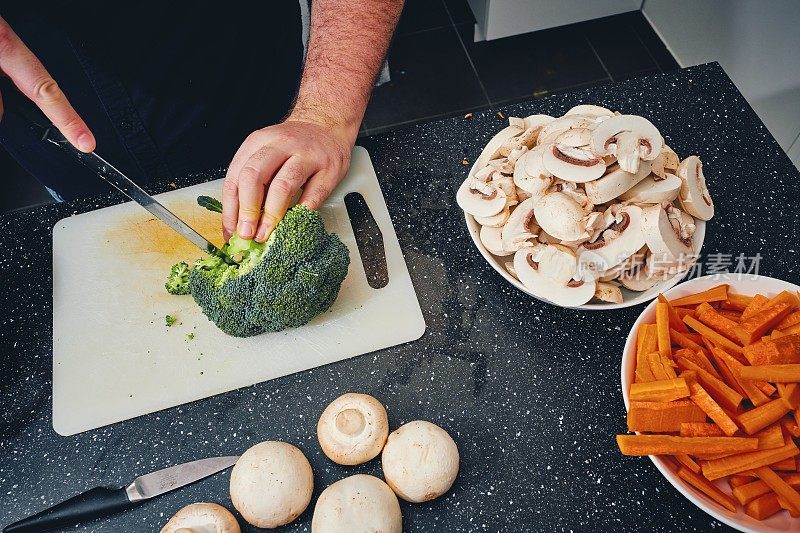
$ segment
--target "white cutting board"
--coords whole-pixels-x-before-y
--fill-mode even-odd
[[[53,230],[53,427],[60,435],[70,435],[420,338],[426,325],[367,150],[356,146],[348,174],[321,210],[328,230],[337,233],[350,250],[351,266],[333,308],[303,327],[246,338],[227,337],[205,317],[190,296],[173,296],[165,292],[164,282],[171,265],[180,260],[193,261],[203,253],[132,202],[62,219]],[[361,192],[383,236],[389,283],[379,290],[369,287],[343,199],[349,192]],[[222,179],[158,195],[158,199],[205,236],[221,245],[221,217],[196,205],[196,196],[206,194],[220,198]],[[175,315],[181,325],[165,327],[165,315]],[[187,333],[194,333],[194,340],[187,340]]]

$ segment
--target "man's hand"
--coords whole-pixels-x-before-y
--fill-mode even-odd
[[[228,170],[223,190],[223,229],[227,240],[234,231],[242,237],[265,241],[291,205],[295,194],[302,188],[300,203],[314,209],[319,208],[348,170],[352,148],[378,71],[382,63],[403,4],[403,0],[314,0],[312,8],[310,40],[298,97],[291,114],[285,122],[255,132],[248,137],[237,152]]]
[[[317,210],[344,176],[349,166],[351,152],[358,130],[325,124],[325,122],[289,117],[285,122],[259,130],[248,136],[235,155],[228,169],[223,188],[223,227],[226,240],[235,232],[245,239],[253,238],[263,243],[294,202],[297,193],[302,187],[299,203]]]
[[[60,88],[41,63],[20,39],[4,19],[0,16],[0,75],[8,76],[22,93],[35,103],[59,130],[75,147],[84,152],[92,152],[97,142],[88,127],[75,111]],[[2,99],[0,96],[0,119],[2,118],[3,108]]]

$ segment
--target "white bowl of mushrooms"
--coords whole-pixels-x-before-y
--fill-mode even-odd
[[[535,114],[524,118],[510,117],[508,126],[495,135],[485,147],[456,193],[457,204],[464,210],[467,226],[475,245],[492,267],[514,286],[535,298],[563,307],[587,309],[610,309],[638,305],[675,285],[696,261],[705,237],[705,222],[713,217],[714,207],[706,185],[699,157],[690,156],[683,160],[668,146],[655,126],[644,117],[621,114],[596,105],[577,105],[560,118]]]

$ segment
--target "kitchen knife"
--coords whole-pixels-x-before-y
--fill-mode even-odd
[[[226,469],[235,464],[240,456],[225,456],[208,458],[180,464],[137,477],[127,487],[119,488],[96,487],[62,502],[39,513],[9,525],[3,529],[3,533],[35,533],[65,526],[70,526],[133,508],[146,500],[202,479]]]
[[[94,152],[84,153],[73,146],[31,101],[19,92],[8,78],[0,78],[0,94],[2,95],[5,113],[14,113],[39,134],[41,139],[53,143],[66,151],[126,196],[140,205],[179,234],[206,252],[222,258],[229,264],[233,261],[212,243],[206,239],[168,209],[151,196],[143,189],[111,164]]]

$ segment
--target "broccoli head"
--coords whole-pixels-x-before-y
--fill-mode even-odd
[[[180,262],[172,266],[170,273],[165,284],[165,288],[170,294],[181,295],[189,294],[189,282],[190,270],[189,265],[185,262]]]
[[[220,257],[212,256],[199,259],[194,265],[189,276],[189,291],[206,316],[228,335],[244,337],[301,326],[331,307],[347,274],[350,260],[348,249],[335,234],[327,234],[320,214],[303,206],[296,206],[289,210],[265,244],[243,239],[234,234],[222,250],[234,260],[236,264],[226,264]]]

